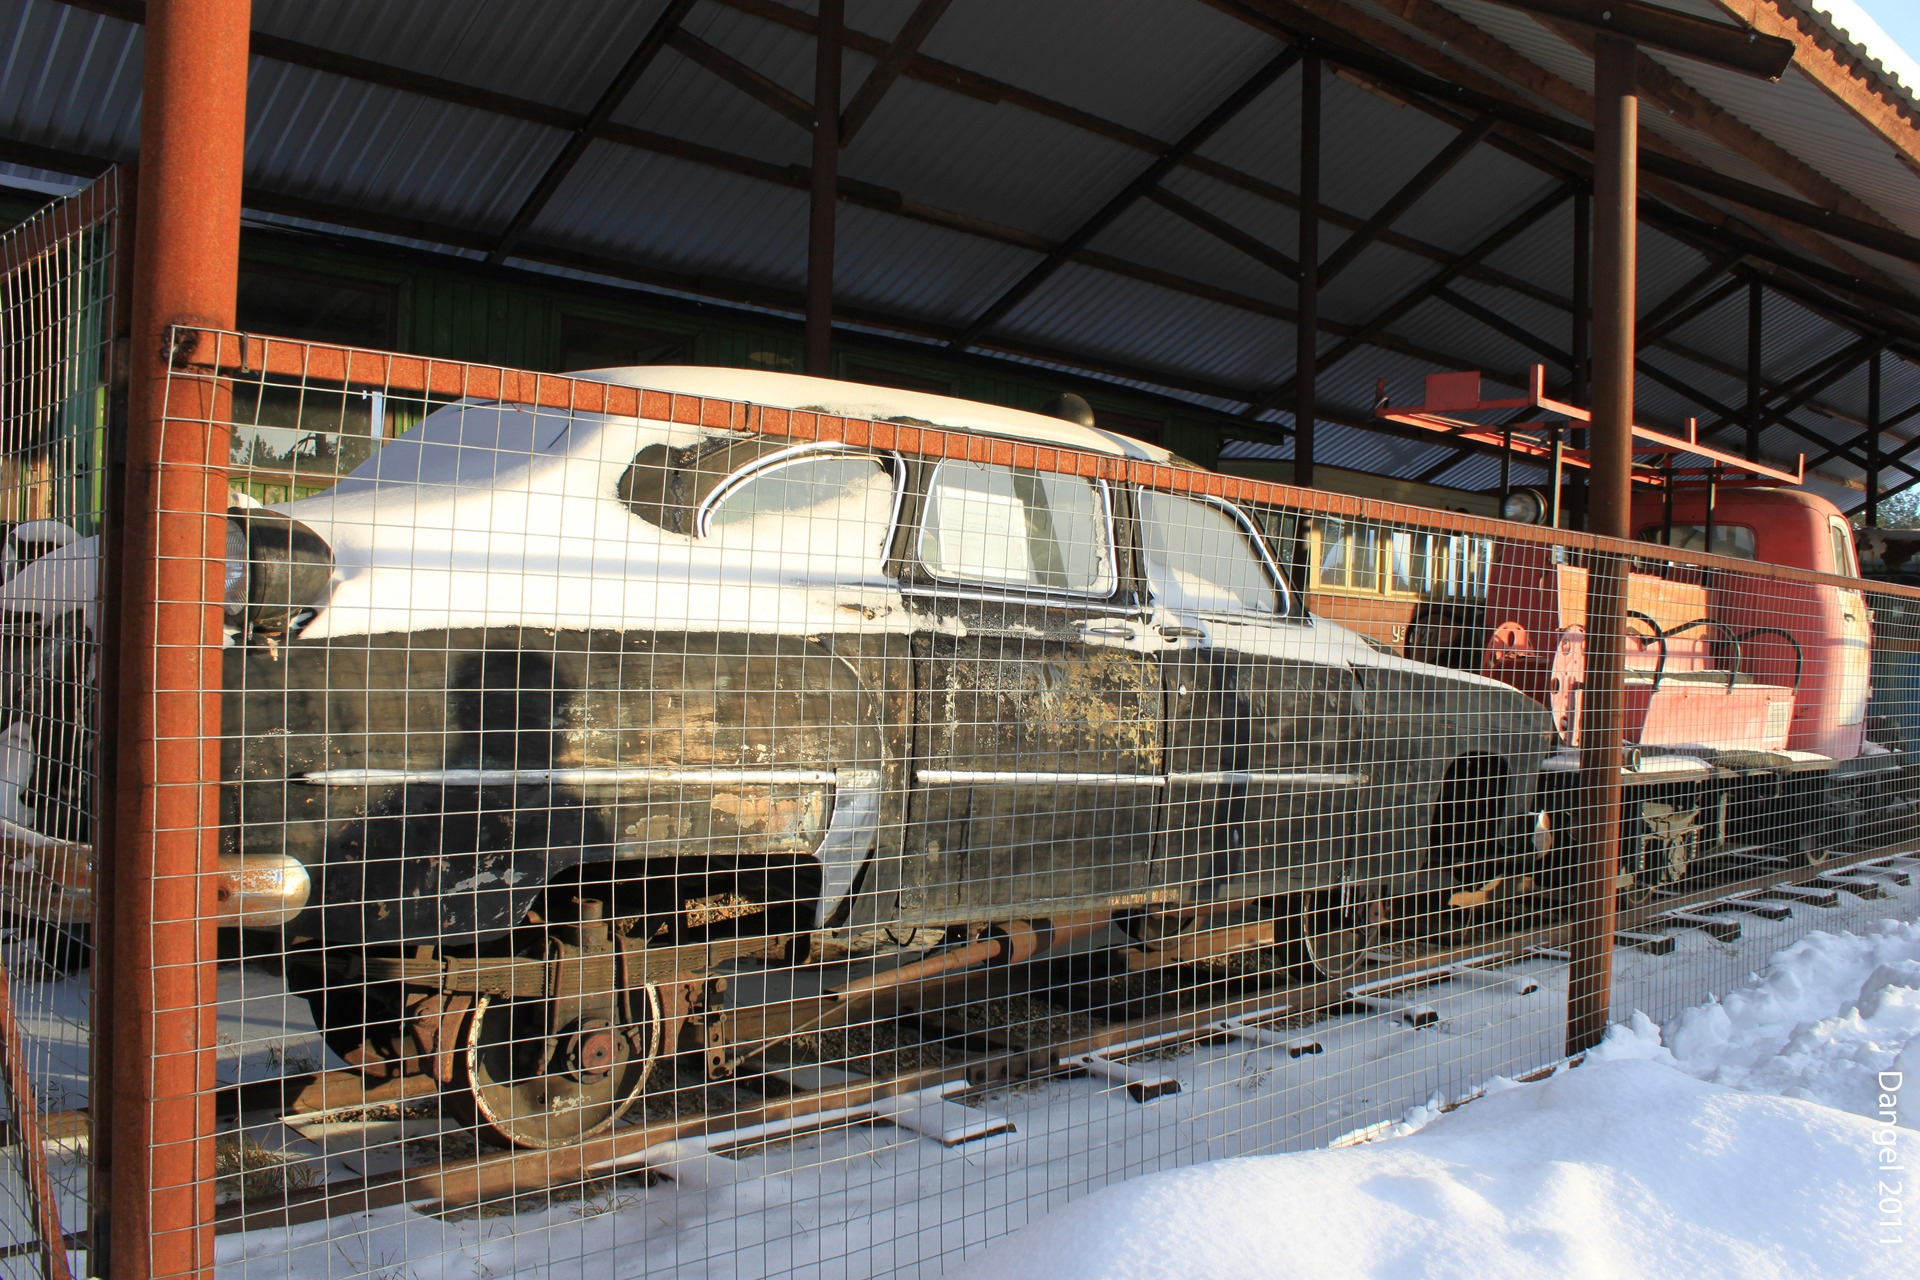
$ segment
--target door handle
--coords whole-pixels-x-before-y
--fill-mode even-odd
[[[1124,621],[1113,622],[1091,622],[1081,623],[1078,628],[1082,636],[1092,638],[1133,639],[1139,635],[1138,625]]]

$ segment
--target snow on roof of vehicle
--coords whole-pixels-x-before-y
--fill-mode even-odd
[[[577,372],[569,376],[665,392],[731,400],[760,405],[877,421],[910,421],[953,430],[989,434],[1162,463],[1174,457],[1167,449],[1115,433],[1042,414],[934,394],[779,372],[704,366],[642,366]]]

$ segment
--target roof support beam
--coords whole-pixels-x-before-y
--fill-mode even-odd
[[[907,69],[908,65],[953,0],[921,0],[894,39],[872,68],[840,118],[840,144],[845,147],[872,114],[891,87]]]
[[[492,241],[483,233],[407,217],[352,208],[249,186],[245,192],[246,208],[464,249],[485,250]],[[842,179],[839,198],[853,204],[1043,253],[1051,250],[1053,242],[1024,231],[900,198],[896,191]],[[1073,260],[1101,271],[1291,325],[1298,313],[1283,304],[1191,279],[1113,255],[1083,249]],[[111,160],[0,139],[0,160],[88,177],[104,172]],[[591,255],[528,243],[516,256],[527,260],[624,278],[621,260],[608,258],[597,268]],[[790,189],[808,190],[810,170],[804,166],[779,166],[735,156],[741,173]],[[1370,338],[1369,345],[1444,367],[1462,367],[1462,358],[1385,333]],[[1524,385],[1524,375],[1518,371],[1488,370],[1487,376],[1506,385]],[[691,293],[707,292],[696,278],[677,279],[667,287]],[[1352,332],[1349,326],[1323,322],[1323,329],[1338,337]],[[1211,390],[1201,393],[1245,404],[1252,394],[1228,396]],[[1087,368],[1092,357],[1047,356]],[[925,338],[934,332],[922,326],[903,331]],[[731,300],[736,294],[722,291],[711,295]]]
[[[1649,148],[1640,163],[1647,173],[1773,217],[1787,223],[1882,252],[1905,261],[1920,263],[1920,239],[1716,172],[1699,165]],[[1543,112],[1471,91],[1434,76],[1404,68],[1386,57],[1330,45],[1323,50],[1330,59],[1374,76],[1398,88],[1461,104],[1466,109],[1490,112],[1541,137],[1587,152],[1594,146],[1592,131]]]
[[[1914,436],[1881,459],[1882,468],[1899,464],[1920,448],[1920,436]],[[1889,431],[1920,414],[1920,403],[1916,403],[1885,421],[1881,428],[1882,432]],[[1822,455],[1822,461],[1840,456],[1848,446],[1844,445],[1829,446],[1828,452]],[[1889,491],[1881,495],[1883,499],[1896,491]]]
[[[1878,348],[1873,339],[1863,339],[1819,362],[1797,379],[1784,399],[1763,411],[1760,417],[1761,426],[1776,424],[1825,451],[1822,461],[1838,458],[1863,468],[1867,463],[1850,442],[1839,444],[1810,430],[1792,419],[1790,415],[1803,406],[1816,394],[1858,369]],[[1740,421],[1738,414],[1727,414],[1699,431],[1702,438]],[[1889,457],[1882,466],[1896,465],[1910,475],[1920,475],[1918,471]]]
[[[1763,377],[1764,296],[1762,284],[1757,277],[1749,280],[1747,288],[1747,347],[1745,419],[1745,454],[1750,459],[1757,459],[1760,451],[1761,426],[1759,419]]]
[[[1314,484],[1316,401],[1320,328],[1319,305],[1319,252],[1323,84],[1321,59],[1315,54],[1305,56],[1300,80],[1299,143],[1301,206],[1297,226],[1297,258],[1302,267],[1298,284],[1294,386],[1294,482],[1309,487]]]
[[[832,335],[840,147],[839,128],[843,57],[841,35],[844,17],[844,0],[820,0],[816,44],[813,133],[805,303],[805,371],[815,377],[832,377]]]
[[[1792,42],[1633,0],[1493,0],[1499,4],[1554,22],[1576,26],[1593,36],[1610,36],[1776,82],[1791,63],[1795,51]]]
[[[1882,427],[1882,375],[1885,352],[1875,349],[1868,366],[1868,423],[1864,438],[1866,456],[1864,522],[1869,527],[1878,526],[1879,520],[1881,455],[1880,442]]]
[[[1734,253],[1721,255],[1709,261],[1706,266],[1667,296],[1640,321],[1638,341],[1643,348],[1657,341],[1665,334],[1677,329],[1724,300],[1740,283],[1730,279],[1718,288],[1702,294],[1712,282],[1726,274],[1740,256]]]
[[[814,106],[763,74],[707,42],[684,30],[674,30],[669,42],[676,51],[722,80],[752,97],[804,130],[811,131],[815,125]]]
[[[1534,225],[1560,205],[1570,194],[1571,188],[1563,186],[1551,191],[1427,279],[1360,325],[1317,362],[1321,370],[1330,369],[1345,357],[1382,334],[1386,328],[1464,272],[1466,268],[1510,241]],[[1244,418],[1254,418],[1281,402],[1292,392],[1294,380],[1290,378],[1260,397],[1240,415]]]
[[[1434,291],[1434,297],[1514,342],[1568,370],[1573,368],[1573,356],[1540,336],[1452,289],[1443,287]],[[1662,370],[1648,361],[1636,357],[1633,364],[1636,372],[1715,413],[1732,414],[1733,410],[1686,381]]]
[[[1657,60],[1641,56],[1637,69],[1643,98],[1663,109],[1669,119],[1685,124],[1695,132],[1776,177],[1810,201],[1822,207],[1889,228],[1895,225],[1876,209],[1778,143],[1729,112]],[[1594,48],[1592,32],[1566,23],[1542,19],[1544,25],[1591,58]]]
[[[960,350],[970,345],[1041,286],[1074,254],[1107,228],[1148,191],[1158,185],[1182,159],[1203,144],[1281,78],[1306,52],[1297,45],[1289,45],[1239,86],[1200,121],[1063,240],[1056,249],[984,309],[953,338],[949,345]]]
[[[569,131],[579,128],[585,117],[570,110],[393,65],[363,59],[257,31],[250,36],[253,55]],[[1643,199],[1640,217],[1674,235],[1694,230],[1707,239],[1734,240],[1750,258],[1794,270],[1850,296],[1920,316],[1920,300],[1867,273],[1859,263],[1837,269],[1807,260],[1702,215]],[[908,64],[905,76],[965,97],[1028,111],[1146,153],[1159,153],[1167,144],[1161,140],[1030,91],[918,54]],[[734,171],[772,167],[760,161],[637,128],[611,124],[602,133],[606,141]],[[1182,167],[1290,208],[1297,208],[1297,196],[1284,188],[1204,156],[1193,155]],[[713,0],[718,4],[809,35],[814,31],[814,15],[771,0]],[[1564,308],[1564,301],[1515,276],[1476,264],[1464,275]],[[141,0],[58,0],[67,5],[133,23],[145,21]],[[1451,260],[1449,251],[1396,232],[1382,231],[1378,241],[1441,264]],[[1282,38],[1293,30],[1248,9],[1242,0],[1202,0]],[[885,54],[889,42],[848,28],[845,47],[876,58]],[[1549,171],[1548,163],[1496,133],[1488,142]],[[1352,229],[1364,225],[1364,218],[1323,205],[1323,220]],[[1412,17],[1423,23],[1435,16],[1427,0],[1404,0]],[[1415,105],[1457,123],[1461,116],[1417,101]],[[949,214],[946,225],[958,226],[965,216]]]
[[[1161,187],[1157,187],[1147,193],[1145,199],[1163,208],[1264,266],[1289,279],[1298,280],[1300,273],[1299,261],[1260,240],[1227,221]]]
[[[696,0],[671,0],[618,72],[521,205],[487,257],[489,262],[497,265],[506,258],[598,136],[691,9]]]
[[[1592,153],[1592,130],[1536,109],[1523,94],[1531,94],[1582,120],[1593,119],[1593,96],[1521,56],[1516,51],[1432,0],[1371,0],[1371,4],[1439,39],[1439,49],[1338,0],[1203,0],[1267,31],[1278,30],[1325,40],[1329,59],[1374,77],[1387,85],[1463,109],[1494,111],[1503,121],[1537,137]],[[1854,275],[1876,278],[1884,287],[1895,287],[1827,237],[1856,238],[1874,247],[1911,238],[1822,207],[1715,174],[1674,145],[1652,134],[1642,140],[1642,177],[1666,181],[1645,186],[1684,187],[1746,205],[1787,238]],[[1920,250],[1919,241],[1888,251],[1903,257]],[[1499,79],[1459,60],[1462,56],[1495,71]],[[1695,214],[1710,212],[1711,206],[1701,205]]]
[[[1490,134],[1498,122],[1491,116],[1482,114],[1457,135],[1451,142],[1386,201],[1368,222],[1340,244],[1320,267],[1320,284],[1328,283],[1349,265],[1385,230],[1393,224]]]
[[[1783,419],[1780,424],[1789,431],[1812,444],[1824,447],[1832,447],[1831,441],[1789,419]],[[1865,471],[1869,466],[1868,460],[1859,450],[1857,441],[1847,444],[1838,456]],[[1920,479],[1920,464],[1896,462],[1889,458],[1882,460],[1881,470],[1895,468],[1910,477]]]

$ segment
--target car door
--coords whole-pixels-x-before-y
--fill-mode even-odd
[[[948,458],[921,468],[919,516],[903,572],[905,595],[914,614],[914,781],[903,905],[907,916],[1055,914],[1139,894],[1149,873],[1156,803],[1163,788],[1162,684],[1157,655],[1144,643],[1144,609],[1125,589],[1110,492],[1103,482]]]
[[[1163,655],[1168,766],[1164,829],[1156,862],[1156,885],[1199,904],[1338,883],[1344,877],[1366,777],[1358,758],[1357,716],[1364,693],[1345,659],[1346,640],[1291,606],[1289,596],[1251,521],[1230,503],[1144,490],[1137,494],[1143,567],[1155,631],[1178,642]]]

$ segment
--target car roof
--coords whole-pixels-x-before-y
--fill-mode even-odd
[[[1045,415],[941,395],[779,372],[704,366],[643,366],[574,372],[568,376],[652,390],[876,421],[907,421],[945,428],[1075,448],[1090,452],[1164,463],[1174,458],[1168,450],[1120,434]]]

